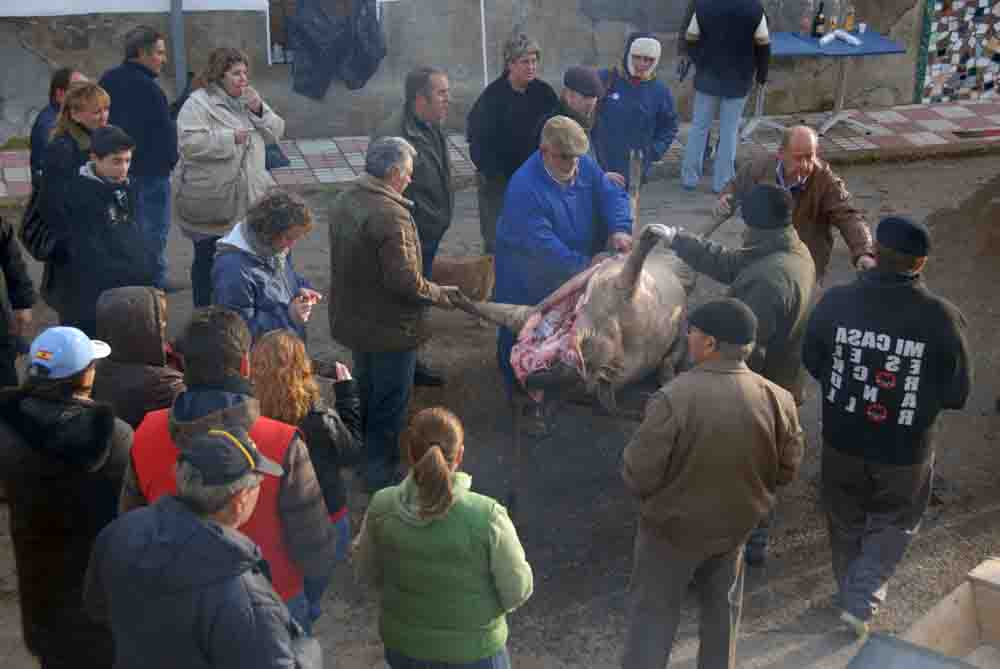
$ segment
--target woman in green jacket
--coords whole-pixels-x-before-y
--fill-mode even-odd
[[[470,475],[457,471],[464,455],[464,431],[458,418],[445,408],[426,408],[415,415],[402,440],[412,469],[402,484],[381,490],[373,496],[353,550],[356,569],[381,591],[380,631],[390,669],[509,669],[506,614],[523,604],[533,592],[533,575],[514,527],[504,507],[491,498],[472,492]]]

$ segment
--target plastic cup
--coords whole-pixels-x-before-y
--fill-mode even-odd
[[[862,34],[866,33],[867,29],[867,24],[863,22],[862,22],[858,24],[858,33]]]

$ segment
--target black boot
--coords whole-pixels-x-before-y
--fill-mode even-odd
[[[415,386],[439,387],[445,385],[445,378],[442,373],[429,367],[423,362],[418,359],[415,366],[414,377],[413,381]]]

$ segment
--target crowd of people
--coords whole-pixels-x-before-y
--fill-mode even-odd
[[[28,343],[35,295],[12,223],[0,221],[0,436],[0,467],[10,507],[25,645],[44,667],[321,667],[321,650],[312,634],[334,566],[348,560],[380,592],[380,636],[392,669],[509,668],[507,615],[531,598],[533,573],[505,507],[475,491],[461,467],[466,445],[461,419],[442,406],[406,416],[413,384],[444,384],[444,377],[417,358],[429,336],[429,307],[454,308],[467,299],[457,287],[433,283],[430,270],[455,208],[450,159],[443,129],[451,96],[443,69],[418,67],[405,78],[403,106],[373,132],[362,175],[343,190],[330,209],[330,335],[352,352],[353,367],[332,365],[333,405],[324,400],[307,347],[307,324],[322,295],[295,268],[291,251],[314,227],[312,211],[299,197],[277,188],[265,168],[264,146],[282,137],[284,121],[249,84],[249,60],[239,49],[217,48],[174,117],[156,78],[165,61],[165,35],[141,26],[126,36],[125,61],[95,82],[68,68],[53,74],[50,102],[33,129],[29,253],[45,266],[40,292],[60,320]],[[736,124],[753,81],[766,83],[769,34],[759,1],[694,0],[683,24],[681,44],[697,70],[694,126],[681,173],[683,187],[697,188],[712,114],[723,118],[713,182],[719,223],[739,212],[747,227],[740,247],[730,248],[656,222],[634,233],[660,241],[693,269],[728,285],[728,294],[690,310],[685,321],[689,368],[652,395],[639,428],[623,450],[622,477],[639,504],[623,668],[660,669],[668,662],[686,590],[693,580],[701,602],[699,667],[735,667],[745,565],[764,563],[778,489],[795,479],[803,454],[804,369],[820,383],[823,420],[822,487],[842,619],[864,637],[927,506],[934,465],[933,427],[940,410],[962,408],[972,383],[964,317],[920,279],[932,245],[926,226],[900,216],[881,220],[874,237],[843,182],[817,154],[817,134],[807,127],[789,128],[776,155],[735,168]],[[520,33],[505,44],[503,73],[480,94],[467,119],[470,152],[479,172],[479,212],[484,251],[496,257],[496,301],[533,306],[582,270],[632,251],[629,157],[641,151],[641,181],[677,137],[677,116],[670,90],[657,76],[662,44],[649,32],[629,35],[620,67],[568,67],[560,96],[538,76],[541,45]],[[167,299],[179,286],[167,279],[166,235],[173,220],[194,243],[191,283],[195,311],[176,342],[167,341]],[[859,277],[845,286],[824,286],[836,228],[844,239]],[[342,468],[356,467],[370,496],[362,524],[353,538]],[[521,392],[509,363],[516,332],[500,327],[496,350],[509,396]],[[14,359],[27,352],[28,374],[20,384]],[[525,411],[544,422],[545,406],[527,401]]]

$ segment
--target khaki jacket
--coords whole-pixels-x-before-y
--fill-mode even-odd
[[[791,194],[795,203],[793,215],[793,224],[802,240],[809,249],[815,262],[817,281],[822,281],[828,267],[834,243],[833,230],[838,229],[850,251],[853,265],[861,255],[874,253],[871,233],[861,211],[855,207],[850,194],[841,178],[837,176],[826,162],[820,160],[802,190]],[[777,181],[777,162],[773,156],[759,157],[745,165],[721,193],[734,195],[734,206],[757,184],[779,185]]]
[[[640,499],[640,517],[646,526],[680,548],[708,556],[726,552],[741,544],[774,504],[776,489],[795,479],[803,454],[804,437],[794,400],[787,391],[750,370],[743,362],[707,361],[680,375],[653,395],[647,405],[645,418],[623,453],[623,477],[628,488]]]
[[[334,202],[329,213],[331,261],[330,330],[333,338],[355,351],[364,352],[406,351],[416,348],[430,337],[427,319],[427,307],[442,300],[441,288],[424,278],[419,234],[410,212],[413,204],[380,180],[367,174],[354,181]]]
[[[213,86],[194,91],[180,110],[177,122],[181,159],[172,182],[175,189],[181,187],[181,175],[198,183],[216,181],[220,187],[230,181],[244,159],[244,152],[249,151],[240,174],[242,181],[241,203],[236,216],[223,227],[195,224],[177,216],[178,225],[189,231],[218,236],[226,234],[245,213],[247,209],[276,184],[266,169],[265,146],[279,141],[283,134],[285,123],[266,103],[262,103],[262,116],[249,112],[238,115],[225,105],[220,90]],[[250,130],[249,149],[247,144],[235,144],[236,130]]]

